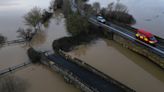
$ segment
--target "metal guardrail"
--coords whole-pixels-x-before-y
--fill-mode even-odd
[[[159,55],[163,58],[164,58],[164,51],[158,48],[152,46],[144,42],[139,40],[134,37],[119,30],[108,25],[98,22],[94,19],[91,17],[90,17],[88,21],[95,24],[95,25],[99,26],[100,25],[105,27],[109,29],[111,30],[109,31],[113,30],[113,32],[118,33],[118,34],[123,36],[124,37],[128,38],[132,40],[134,40],[143,45],[147,47],[148,48],[153,49],[151,51]],[[72,11],[73,10],[75,10],[73,8],[77,8],[73,6],[76,4],[75,1],[76,0],[70,0],[71,2]],[[86,14],[82,14],[85,12],[81,13],[82,16]]]
[[[164,51],[163,51],[159,49],[144,42],[140,40],[139,40],[132,36],[121,31],[117,29],[102,23],[96,21],[95,19],[91,18],[90,17],[89,22],[96,23],[94,24],[98,25],[108,28],[106,29],[111,29],[109,30],[123,36],[124,37],[125,37],[138,42],[143,45],[157,52],[156,54],[158,54],[162,57],[164,57]]]

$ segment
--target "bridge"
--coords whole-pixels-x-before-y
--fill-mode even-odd
[[[89,89],[90,91],[86,90],[88,91],[85,90],[85,92],[135,92],[134,90],[124,85],[108,76],[82,61],[75,58],[73,59],[69,56],[60,52],[60,54],[51,54],[45,53],[46,61],[47,62],[48,62],[51,64],[49,65],[52,69],[57,66],[59,67],[54,71],[58,70],[62,69],[62,71],[66,71],[68,73],[72,76],[76,78],[73,79],[75,80],[79,79],[77,80],[79,81]],[[71,78],[68,76],[64,78],[68,80]],[[82,89],[84,92],[84,87]],[[68,77],[70,78],[67,78]]]

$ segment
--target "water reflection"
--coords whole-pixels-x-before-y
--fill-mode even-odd
[[[10,76],[12,75],[8,76],[2,77],[0,79],[0,92],[26,92],[28,85],[28,84],[25,80],[15,76]]]

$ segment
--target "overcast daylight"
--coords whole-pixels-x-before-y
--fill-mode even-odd
[[[0,0],[0,92],[164,92],[164,25],[164,0]]]

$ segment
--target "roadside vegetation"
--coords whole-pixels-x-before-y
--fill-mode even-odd
[[[116,22],[120,23],[127,24],[131,25],[136,23],[136,21],[133,16],[128,13],[128,8],[124,5],[118,2],[116,3],[110,3],[107,8],[104,8],[100,10],[100,14],[106,18],[104,19],[107,19],[109,21]]]
[[[91,42],[100,37],[105,37],[105,32],[100,30],[103,30],[103,28],[96,27],[96,26],[91,24],[91,23],[88,22],[88,16],[85,16],[81,16],[79,10],[76,11],[78,12],[73,12],[71,9],[70,1],[68,0],[64,0],[63,3],[62,8],[58,8],[63,10],[62,11],[64,15],[66,20],[65,19],[67,31],[70,35],[69,37],[65,37],[55,40],[54,41],[52,45],[53,48],[56,53],[57,51],[58,53],[59,49],[69,52],[68,51],[72,50],[75,47],[79,45],[91,43]],[[78,8],[86,8],[87,11],[88,9],[85,7],[83,7],[83,3],[85,6],[85,1],[81,0],[76,0],[76,3],[78,3]],[[90,11],[89,11],[88,10],[88,15],[92,12],[89,12],[92,11],[92,6],[89,6],[90,8]]]
[[[66,22],[67,26],[66,24],[68,32],[69,33],[73,36],[79,35],[81,33],[86,33],[86,34],[90,31],[89,26],[90,28],[90,23],[88,21],[86,17],[81,16],[77,13],[73,13],[69,15],[68,16]]]

